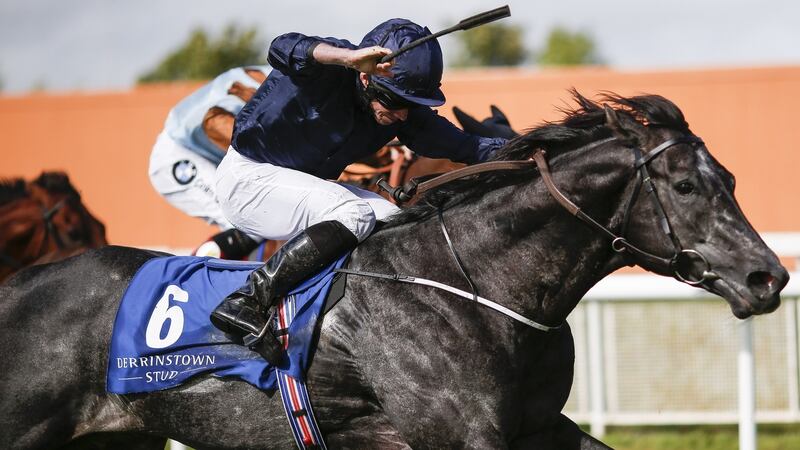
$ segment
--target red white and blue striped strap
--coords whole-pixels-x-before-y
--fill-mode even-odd
[[[279,389],[287,417],[298,448],[302,450],[309,449],[327,449],[313,412],[307,389],[304,381],[296,379],[276,368],[276,372]],[[295,314],[295,295],[285,296],[279,305],[275,320],[277,321],[275,329],[280,330],[287,330]],[[283,332],[279,337],[285,351],[289,348],[289,335]]]

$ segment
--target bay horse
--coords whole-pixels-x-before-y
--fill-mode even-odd
[[[566,318],[586,292],[602,278],[626,264],[637,264],[657,274],[678,278],[723,297],[737,318],[773,312],[789,275],[749,223],[734,199],[734,179],[690,130],[679,108],[661,96],[603,96],[604,105],[574,93],[578,106],[561,121],[534,128],[498,151],[495,160],[521,163],[545,149],[547,163],[477,174],[433,189],[362,243],[351,255],[349,271],[425,276],[496,302],[531,323],[526,324],[477,303],[431,287],[360,275],[348,275],[345,297],[321,319],[318,345],[306,376],[315,413],[328,447],[361,449],[456,448],[485,449],[608,449],[561,413],[573,381],[574,347]],[[201,376],[180,387],[148,394],[112,395],[104,390],[109,340],[119,300],[138,267],[157,254],[131,248],[105,247],[61,262],[28,268],[0,289],[0,447],[16,449],[53,448],[101,448],[162,449],[167,436],[197,448],[242,449],[286,449],[294,446],[279,398],[240,381]],[[581,205],[577,213],[564,205]]]
[[[81,201],[81,197],[64,172],[44,172],[32,182],[27,182],[20,178],[0,182],[0,282],[18,270],[32,264],[50,262],[74,255],[89,248],[96,248],[107,244],[104,225],[91,214]]]

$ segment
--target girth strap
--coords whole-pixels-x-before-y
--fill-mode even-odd
[[[327,449],[315,418],[305,382],[294,378],[279,368],[274,368],[285,412],[298,449],[306,450]],[[288,328],[296,313],[294,295],[286,295],[278,306],[278,312],[275,316],[276,329]],[[288,349],[290,337],[287,333],[279,337],[284,349]]]

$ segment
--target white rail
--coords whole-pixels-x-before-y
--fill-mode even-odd
[[[682,284],[668,278],[645,274],[621,274],[607,277],[590,290],[581,302],[586,303],[586,332],[589,337],[588,348],[588,377],[590,410],[589,419],[592,434],[601,437],[610,420],[616,424],[664,423],[662,418],[637,414],[636,418],[607,414],[604,393],[596,391],[604,388],[603,377],[606,371],[602,340],[604,335],[599,330],[603,329],[601,305],[608,302],[678,301],[717,298],[705,291]],[[753,322],[749,319],[739,323],[738,380],[738,403],[739,441],[741,450],[756,450],[756,442],[755,369],[753,353]],[[790,376],[789,391],[789,411],[798,411],[797,303],[793,302],[784,302],[784,307],[789,309],[788,314],[787,364]],[[800,255],[800,233],[769,233],[764,235],[765,241],[781,256],[796,258]],[[732,416],[726,414],[699,413],[675,417],[667,423],[720,423],[731,422]],[[782,295],[784,299],[800,297],[800,272],[794,272]],[[770,419],[768,414],[759,414],[765,419]]]
[[[583,418],[588,419],[593,436],[602,437],[608,424],[623,425],[658,424],[714,424],[739,422],[739,450],[756,450],[756,420],[779,422],[788,420],[800,421],[800,399],[798,395],[798,323],[800,319],[800,311],[796,301],[785,302],[782,308],[787,308],[787,334],[787,366],[789,378],[789,414],[778,414],[772,411],[755,412],[756,385],[753,352],[753,320],[741,321],[738,326],[739,339],[738,364],[738,414],[700,411],[696,412],[673,413],[667,418],[658,413],[608,413],[606,402],[606,359],[603,352],[604,334],[603,304],[622,302],[664,302],[712,299],[718,298],[704,291],[678,282],[673,279],[646,274],[620,274],[607,277],[590,290],[582,301],[586,310],[587,361],[588,369],[582,372],[587,377],[588,389],[589,414]],[[800,271],[800,233],[779,232],[761,234],[765,241],[779,256],[797,259],[796,268]],[[795,271],[782,294],[782,298],[800,298],[800,272]],[[154,246],[152,248],[176,254],[189,254],[191,249]],[[170,441],[170,450],[186,450],[186,446],[176,441]]]

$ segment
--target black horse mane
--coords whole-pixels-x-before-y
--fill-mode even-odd
[[[33,183],[43,188],[49,192],[55,194],[66,194],[73,197],[80,198],[80,194],[71,183],[67,175],[63,172],[43,172]]]
[[[520,136],[510,141],[502,148],[496,151],[491,160],[500,161],[527,160],[532,154],[533,149],[544,148],[551,158],[612,135],[606,124],[606,119],[603,102],[613,107],[622,121],[635,121],[642,125],[653,127],[663,127],[688,131],[688,125],[681,111],[674,103],[659,95],[645,95],[630,97],[623,97],[610,92],[603,93],[600,97],[600,102],[589,100],[573,88],[570,92],[577,106],[561,108],[565,118],[556,122],[547,122],[528,130]],[[525,170],[487,172],[449,183],[423,194],[415,205],[407,208],[393,217],[387,227],[419,221],[432,215],[440,208],[447,208],[479,197],[486,192],[530,179],[537,170],[533,168]]]
[[[44,189],[52,194],[64,194],[79,199],[80,195],[71,183],[67,175],[62,172],[44,172],[31,183]],[[24,179],[20,178],[11,178],[9,179],[0,179],[0,206],[5,205],[17,200],[28,197],[30,193],[28,189],[28,185]]]
[[[10,203],[13,201],[27,197],[29,194],[24,180],[20,178],[15,178],[11,179],[4,179],[0,180],[0,206]]]

